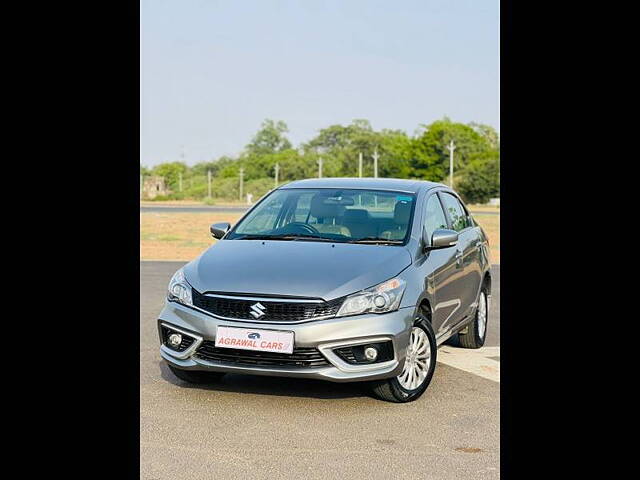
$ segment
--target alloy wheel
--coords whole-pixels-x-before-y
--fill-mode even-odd
[[[431,358],[431,347],[429,339],[425,331],[419,327],[413,327],[411,332],[409,344],[407,348],[405,363],[402,373],[397,377],[398,381],[403,388],[407,390],[414,390],[420,387],[424,381],[430,368]]]
[[[480,339],[484,339],[485,334],[486,330],[487,320],[487,305],[486,296],[485,292],[481,292],[479,300],[477,315],[477,319],[478,335]]]

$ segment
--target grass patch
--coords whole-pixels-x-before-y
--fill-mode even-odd
[[[180,240],[183,238],[172,235],[161,235],[156,238],[160,241],[167,242],[171,242]]]

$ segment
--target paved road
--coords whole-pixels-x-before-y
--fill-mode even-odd
[[[401,405],[382,402],[372,398],[356,384],[336,384],[312,380],[252,376],[228,375],[219,383],[208,386],[190,386],[175,378],[160,360],[155,320],[163,305],[166,286],[171,275],[183,263],[167,262],[141,262],[140,288],[141,292],[140,318],[141,346],[140,366],[141,478],[148,479],[272,479],[289,478],[324,479],[360,478],[365,479],[499,479],[499,383],[465,370],[464,353],[469,351],[445,346],[440,350],[438,366],[428,391],[418,401]],[[499,308],[500,277],[498,265],[494,269],[493,299],[487,341],[489,347],[483,355],[499,366]],[[476,352],[478,361],[483,357],[482,349]],[[442,357],[453,358],[445,364]]]
[[[248,207],[240,206],[169,206],[165,205],[151,206],[140,206],[140,212],[157,213],[200,213],[204,212],[233,213],[241,213],[246,211]],[[474,215],[499,215],[499,212],[478,212],[470,211]]]

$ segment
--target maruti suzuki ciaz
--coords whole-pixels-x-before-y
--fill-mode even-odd
[[[252,207],[233,227],[227,223],[216,223],[209,228],[217,242],[174,274],[169,283],[166,303],[158,319],[161,355],[177,378],[192,383],[214,382],[226,373],[312,378],[336,382],[366,382],[378,398],[393,402],[410,402],[421,396],[430,383],[436,364],[437,347],[455,335],[459,346],[476,349],[485,344],[491,285],[488,238],[455,191],[442,184],[414,180],[326,178],[295,181],[273,190]]]

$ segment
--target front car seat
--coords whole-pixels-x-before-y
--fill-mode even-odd
[[[401,240],[405,237],[409,223],[412,203],[407,201],[398,201],[394,208],[394,220],[395,228],[381,232],[381,238],[392,240]]]
[[[316,195],[311,199],[310,215],[317,219],[317,223],[312,225],[321,233],[337,234],[351,237],[350,229],[342,225],[336,224],[336,219],[341,215],[343,208],[341,205],[337,204],[325,203],[328,197],[320,195]]]
[[[376,234],[376,227],[373,223],[370,215],[368,211],[363,209],[347,209],[344,214],[342,224],[349,229],[353,238],[359,238],[374,237]]]

